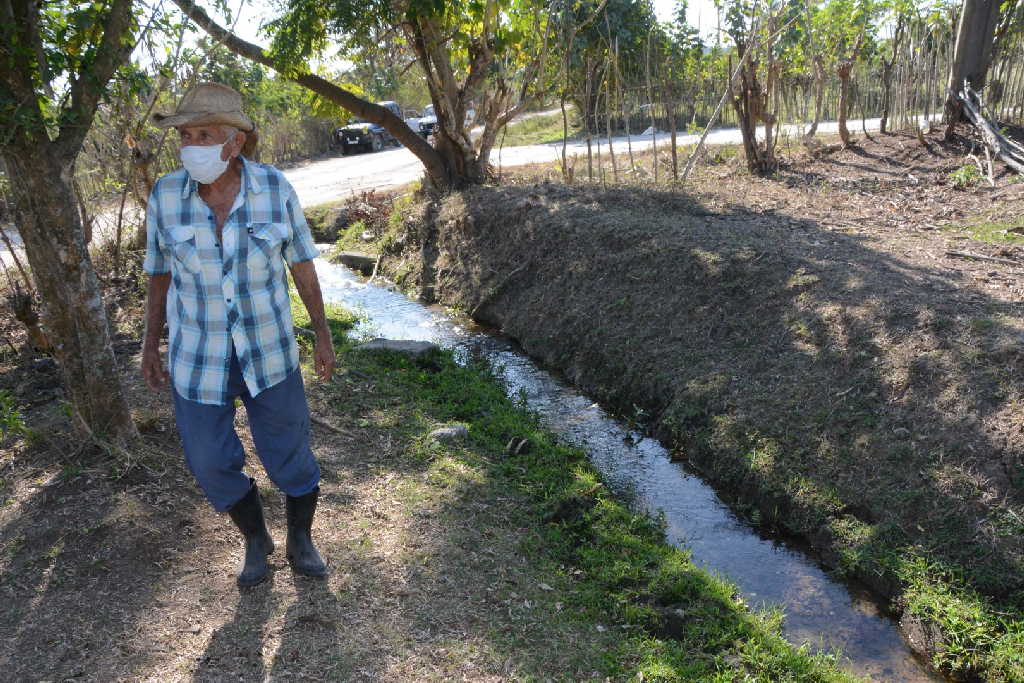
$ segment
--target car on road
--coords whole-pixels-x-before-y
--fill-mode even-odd
[[[376,152],[381,150],[387,145],[399,145],[397,139],[382,126],[360,119],[356,118],[343,127],[337,128],[334,133],[334,142],[336,146],[341,148],[342,154],[346,155],[359,150],[369,152]],[[395,101],[385,101],[377,103],[381,106],[386,108],[402,119],[402,109]]]
[[[426,106],[421,117],[418,122],[419,132],[425,139],[434,133],[437,127],[437,119],[434,107],[432,104]]]
[[[421,114],[415,110],[410,109],[405,111],[403,115],[403,119],[408,127],[416,132],[419,132],[419,125]]]
[[[419,120],[419,131],[422,136],[426,138],[435,133],[437,128],[437,117],[433,105],[429,105],[423,110],[423,115]],[[469,126],[475,121],[476,115],[475,110],[471,108],[467,110],[465,118],[465,125]]]

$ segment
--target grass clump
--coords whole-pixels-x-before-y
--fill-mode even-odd
[[[498,140],[501,145],[507,147],[540,144],[547,144],[562,141],[564,132],[563,120],[561,112],[536,116],[508,124]],[[568,112],[568,136],[571,140],[582,132],[582,123],[574,108]]]
[[[947,174],[947,178],[954,187],[961,188],[972,187],[976,185],[983,179],[983,175],[978,167],[973,164],[964,164],[964,165]]]
[[[1010,223],[985,221],[973,224],[965,227],[971,239],[983,242],[995,243],[1024,244],[1024,231],[1019,226],[1019,222]]]
[[[361,251],[366,249],[366,243],[362,238],[363,233],[368,229],[364,221],[360,219],[355,221],[339,232],[339,235],[334,245],[335,249],[339,251]]]
[[[976,241],[994,244],[1024,245],[1024,230],[1019,221],[1009,221],[992,220],[991,216],[977,215],[961,223],[949,224],[943,228],[956,234],[955,239],[969,238]]]
[[[17,437],[29,435],[30,431],[25,421],[24,416],[18,407],[14,397],[9,391],[3,390],[0,393],[0,439],[5,440],[9,437],[13,436]]]

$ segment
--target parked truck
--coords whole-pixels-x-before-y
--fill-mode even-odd
[[[350,121],[347,125],[337,128],[334,132],[334,145],[341,148],[342,154],[347,155],[356,151],[375,152],[382,150],[387,145],[399,145],[398,140],[382,126],[357,118]],[[403,115],[401,107],[395,101],[384,101],[377,104],[384,107],[401,119]]]

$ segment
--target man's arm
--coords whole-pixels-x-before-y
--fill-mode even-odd
[[[331,335],[326,319],[322,295],[314,265],[312,259],[293,263],[289,266],[298,293],[310,317],[312,328],[316,335],[314,354],[314,367],[320,379],[326,381],[332,377],[336,361]]]
[[[160,336],[166,319],[166,304],[167,294],[171,281],[171,273],[164,273],[149,276],[146,305],[146,323],[142,354],[142,374],[150,390],[159,391],[170,379],[169,374],[164,367],[160,356],[159,347]]]

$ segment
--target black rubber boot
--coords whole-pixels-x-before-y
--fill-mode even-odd
[[[237,577],[238,587],[249,587],[257,585],[265,580],[270,572],[267,557],[274,552],[274,543],[266,528],[260,497],[254,480],[245,496],[228,509],[228,514],[245,538],[245,555],[243,565]]]
[[[313,544],[311,537],[311,528],[318,500],[319,487],[311,492],[299,497],[286,496],[286,504],[288,529],[287,538],[287,558],[294,572],[306,576],[320,578],[327,576],[327,568],[321,556]]]

